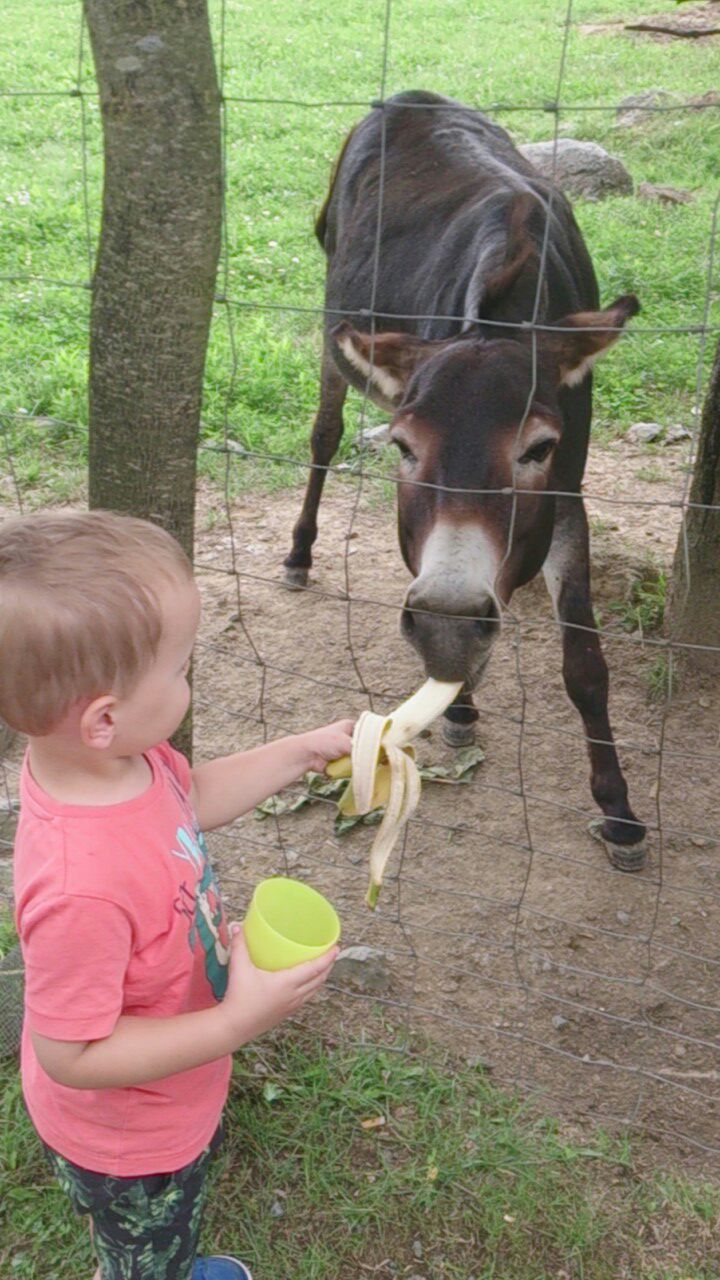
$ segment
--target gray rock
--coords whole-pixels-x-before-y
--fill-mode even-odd
[[[544,177],[552,180],[570,196],[593,200],[597,200],[609,195],[633,193],[632,177],[620,160],[595,143],[561,138],[554,142],[525,144],[519,148],[522,153]]]
[[[620,102],[616,110],[617,123],[626,126],[642,123],[653,118],[656,113],[653,108],[662,107],[667,107],[679,101],[675,95],[662,89],[652,89],[629,95]]]
[[[618,922],[622,925],[627,926],[630,922],[630,915],[626,911],[622,910],[618,910],[616,914],[616,918]]]
[[[567,1027],[569,1024],[568,1020],[560,1014],[555,1014],[552,1019],[552,1024],[555,1029],[559,1031]]]
[[[657,423],[647,423],[639,422],[631,426],[626,433],[626,438],[629,442],[637,444],[648,443],[658,440],[662,436],[664,429],[662,425]]]
[[[680,424],[676,424],[668,429],[663,440],[663,445],[670,445],[684,441],[692,438],[692,433],[686,428]]]
[[[415,1258],[419,1260],[423,1258],[423,1248],[422,1241],[417,1237],[413,1242],[412,1247],[412,1251]]]
[[[337,983],[346,983],[355,987],[364,992],[372,994],[382,994],[389,990],[391,983],[391,976],[384,951],[365,945],[347,947],[340,953],[333,970],[333,980]]]
[[[377,426],[366,428],[359,432],[356,441],[358,448],[371,448],[375,450],[380,450],[390,443],[390,427],[388,423]]]

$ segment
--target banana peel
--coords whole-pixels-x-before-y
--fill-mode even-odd
[[[339,810],[346,815],[362,815],[382,807],[385,811],[371,849],[370,860],[370,881],[366,901],[370,909],[375,909],[388,859],[402,829],[418,805],[421,793],[421,782],[410,742],[441,714],[460,692],[462,683],[437,681],[431,678],[389,716],[382,716],[370,711],[363,712],[356,723],[353,735],[352,754],[329,763],[325,770],[331,778],[349,778],[349,784],[339,802]]]

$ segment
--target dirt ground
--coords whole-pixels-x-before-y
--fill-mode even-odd
[[[611,672],[611,714],[635,809],[651,829],[651,856],[646,872],[628,876],[614,870],[587,829],[595,811],[580,720],[566,697],[561,676],[560,639],[541,580],[518,594],[479,693],[479,740],[487,756],[468,786],[427,785],[403,849],[396,850],[377,913],[363,905],[372,828],[360,827],[340,839],[333,835],[334,806],[327,803],[260,821],[252,814],[210,840],[231,910],[241,917],[257,879],[276,870],[306,879],[330,897],[342,917],[344,945],[367,944],[384,952],[387,980],[372,994],[348,983],[333,990],[307,1015],[337,1036],[400,1043],[404,1029],[420,1030],[492,1070],[494,1079],[525,1089],[542,1108],[585,1133],[596,1123],[632,1131],[645,1158],[702,1169],[717,1168],[720,1149],[719,904],[720,900],[719,689],[710,679],[685,680],[669,706],[650,699],[648,678],[659,650],[620,628],[612,609],[643,564],[669,565],[675,545],[688,449],[680,444],[652,454],[621,441],[592,452],[585,483],[592,526],[595,603],[612,633],[604,641]],[[364,709],[389,708],[421,683],[420,663],[398,633],[398,612],[407,584],[385,486],[346,475],[329,477],[310,591],[289,594],[282,585],[281,570],[301,492],[245,496],[232,508],[233,533],[217,489],[201,492],[197,559],[205,605],[195,670],[196,758],[201,760]],[[423,762],[452,762],[437,726],[418,753]],[[11,789],[16,781],[17,750],[8,772]]]
[[[605,624],[616,631],[604,641],[611,672],[611,713],[634,804],[652,832],[648,871],[635,876],[615,872],[586,828],[594,815],[581,723],[563,691],[558,632],[541,581],[519,593],[479,694],[479,739],[487,758],[467,787],[428,785],[402,852],[396,851],[376,915],[363,905],[372,830],[361,826],[340,839],[333,835],[333,808],[327,802],[264,821],[246,818],[213,841],[227,895],[239,915],[257,878],[274,870],[305,878],[331,898],[342,916],[344,945],[367,944],[385,952],[388,987],[371,995],[350,984],[328,997],[321,1016],[342,1035],[390,1040],[404,1027],[420,1028],[492,1069],[493,1077],[540,1095],[543,1107],[585,1128],[590,1120],[632,1130],[647,1153],[709,1170],[720,1147],[718,981],[720,799],[717,788],[719,691],[710,679],[686,680],[669,707],[650,698],[648,676],[659,650],[618,627],[611,609],[643,563],[670,564],[677,534],[678,512],[671,504],[684,490],[686,449],[679,445],[650,455],[622,441],[594,452],[585,479],[592,525],[595,600]],[[408,579],[397,549],[393,513],[372,481],[331,477],[321,511],[321,525],[310,591],[290,594],[281,586],[281,566],[301,492],[245,498],[232,510],[242,623],[238,622],[232,546],[222,507],[207,492],[200,503],[206,525],[198,551],[206,609],[196,671],[197,710],[196,749],[199,759],[360,710],[369,704],[388,709],[423,678],[417,658],[398,634],[398,610]],[[424,762],[451,762],[437,726],[419,752]]]

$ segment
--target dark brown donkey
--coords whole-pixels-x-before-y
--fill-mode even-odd
[[[342,408],[349,382],[393,414],[390,434],[400,453],[398,494],[400,546],[413,578],[402,615],[402,632],[419,652],[430,676],[466,682],[463,692],[446,714],[446,738],[454,745],[471,738],[477,713],[471,701],[513,591],[543,570],[562,631],[565,685],[584,722],[590,756],[592,794],[606,817],[600,830],[611,860],[622,870],[638,870],[645,860],[645,829],[631,811],[608,720],[608,674],[595,627],[590,593],[587,519],[580,494],[591,423],[591,367],[639,308],[633,294],[600,311],[594,269],[566,198],[535,172],[504,132],[478,112],[427,92],[400,94],[374,110],[348,135],[316,231],[327,255],[327,315],[320,404],[312,435],[313,470],[286,564],[289,585],[306,584],[323,481],[342,434]]]

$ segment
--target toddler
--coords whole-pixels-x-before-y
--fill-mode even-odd
[[[202,832],[227,824],[288,784],[351,750],[352,721],[344,721],[192,768],[167,740],[181,723],[189,704],[188,670],[200,616],[200,599],[188,559],[170,535],[151,523],[103,512],[44,514],[9,520],[0,527],[0,717],[30,738],[23,769],[14,872],[17,921],[26,967],[26,1009],[21,1056],[25,1102],[58,1179],[78,1212],[88,1215],[99,1265],[95,1280],[250,1280],[247,1268],[233,1257],[196,1258],[208,1165],[219,1139],[233,1051],[275,1026],[312,996],[328,977],[337,952],[277,974],[260,971],[250,961],[240,926],[228,927]]]

